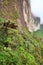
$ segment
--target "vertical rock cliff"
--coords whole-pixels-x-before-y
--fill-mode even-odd
[[[25,26],[29,31],[29,23],[31,19],[30,20],[31,16],[31,9],[30,4],[30,0],[18,0],[17,3],[17,5],[20,17],[18,23],[19,21],[20,25]]]
[[[31,13],[30,0],[16,0],[16,2],[15,4],[15,0],[8,0],[10,1],[6,0],[2,0],[1,2],[0,0],[0,17],[2,17],[6,19],[15,19],[14,15],[15,17],[15,7],[18,12],[19,16],[19,19],[18,17],[17,21],[19,25],[18,24],[19,28],[22,26],[26,26],[24,27],[29,28],[29,24],[28,26],[30,19]]]
[[[16,20],[18,24],[19,29],[20,29],[21,31],[22,27],[26,27],[31,33],[32,31],[32,25],[35,26],[31,23],[33,22],[32,19],[31,11],[30,0],[0,0],[0,17],[4,18],[8,20],[14,20],[12,21]],[[18,16],[19,14],[19,18]],[[33,19],[34,19],[34,18],[33,17]]]
[[[20,25],[25,26],[30,32],[37,31],[39,28],[40,30],[40,18],[35,16],[31,13],[31,9],[30,0],[18,0],[17,3],[18,9],[20,16],[19,21]]]
[[[36,31],[40,29],[40,17],[37,17],[32,14],[31,15],[31,21],[29,23],[29,31],[32,32]]]

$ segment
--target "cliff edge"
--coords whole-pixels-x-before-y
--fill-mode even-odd
[[[0,17],[5,18],[6,20],[13,20],[13,21],[16,21],[18,23],[18,28],[19,28],[19,30],[22,30],[22,27],[26,27],[29,31],[32,32],[36,30],[33,30],[32,26],[34,26],[34,23],[32,24],[33,20],[36,22],[34,19],[34,17],[32,18],[32,14],[31,14],[31,5],[30,5],[30,0],[0,0]],[[41,27],[39,26],[39,27]],[[33,20],[32,19],[33,19]],[[39,22],[40,23],[40,22]],[[37,27],[38,27],[38,26]],[[38,28],[37,29],[38,29]]]

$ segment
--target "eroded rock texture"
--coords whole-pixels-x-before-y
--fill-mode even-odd
[[[22,26],[26,26],[29,30],[29,25],[31,14],[31,9],[30,4],[30,0],[18,0],[17,3],[18,8],[20,16],[19,23],[20,21],[20,26],[22,23]]]
[[[34,16],[31,12],[30,0],[18,0],[17,4],[18,2],[18,8],[20,16],[20,20],[19,18],[20,22],[20,26],[22,24],[24,26],[31,32],[36,31],[39,29],[40,29],[40,17],[38,17]]]
[[[31,15],[31,21],[29,23],[29,31],[32,32],[36,31],[40,29],[40,17],[37,17],[32,14]]]
[[[31,33],[33,30],[32,26],[33,26],[35,25],[31,23],[33,22],[32,19],[34,20],[34,18],[32,18],[31,11],[30,0],[0,0],[0,17],[4,18],[8,20],[9,20],[9,19],[14,21],[16,18],[16,20],[18,24],[19,29],[20,29],[21,31],[22,27],[26,27]],[[19,13],[19,18],[18,16]]]

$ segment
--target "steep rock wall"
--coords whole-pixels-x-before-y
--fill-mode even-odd
[[[34,28],[34,24],[32,24],[34,19],[34,17],[32,17],[31,12],[30,0],[0,0],[0,17],[4,18],[8,20],[14,20],[12,21],[16,20],[17,21],[19,30],[22,30],[22,27],[26,27],[30,32],[32,32]],[[18,15],[19,15],[19,16],[18,17]],[[35,20],[35,22],[36,22],[36,21]],[[33,26],[33,27],[32,28],[32,26]]]
[[[14,18],[15,14],[15,7],[18,12],[19,16],[19,18],[17,20],[19,28],[21,28],[21,26],[26,26],[24,27],[29,28],[29,24],[31,13],[30,0],[2,0],[0,2],[0,17],[2,17],[6,19],[13,19],[14,21],[15,17]],[[14,2],[16,1],[16,3]]]
[[[26,26],[26,27],[29,31],[29,23],[31,19],[30,20],[31,16],[31,9],[30,4],[30,0],[18,0],[17,3],[18,9],[20,16],[19,21],[21,26],[22,23],[22,26]]]
[[[38,17],[34,16],[31,12],[31,21],[29,23],[29,31],[32,32],[36,31],[40,29],[40,17]]]

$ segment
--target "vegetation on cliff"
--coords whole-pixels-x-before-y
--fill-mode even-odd
[[[2,18],[0,18],[0,65],[43,65],[43,43],[32,35],[29,31],[28,33],[28,29],[27,31],[23,26],[23,33],[21,33],[17,30],[19,29],[14,28],[13,30],[13,28],[4,26],[4,23],[6,23],[1,21],[3,20],[4,22],[4,19]]]
[[[16,21],[17,17],[18,19],[18,15],[17,11],[15,14],[17,14],[16,16],[14,16],[15,21],[14,19],[12,22],[10,18],[10,20],[6,20],[6,18],[0,17],[0,65],[43,65],[43,42],[39,39],[41,38],[36,39],[38,38],[36,37],[29,32],[25,27],[22,27],[22,31],[21,33],[18,29],[18,25]],[[6,0],[6,4],[8,4],[7,0]],[[3,15],[2,14],[2,16],[3,16]],[[12,16],[12,18],[13,18],[13,17]]]

